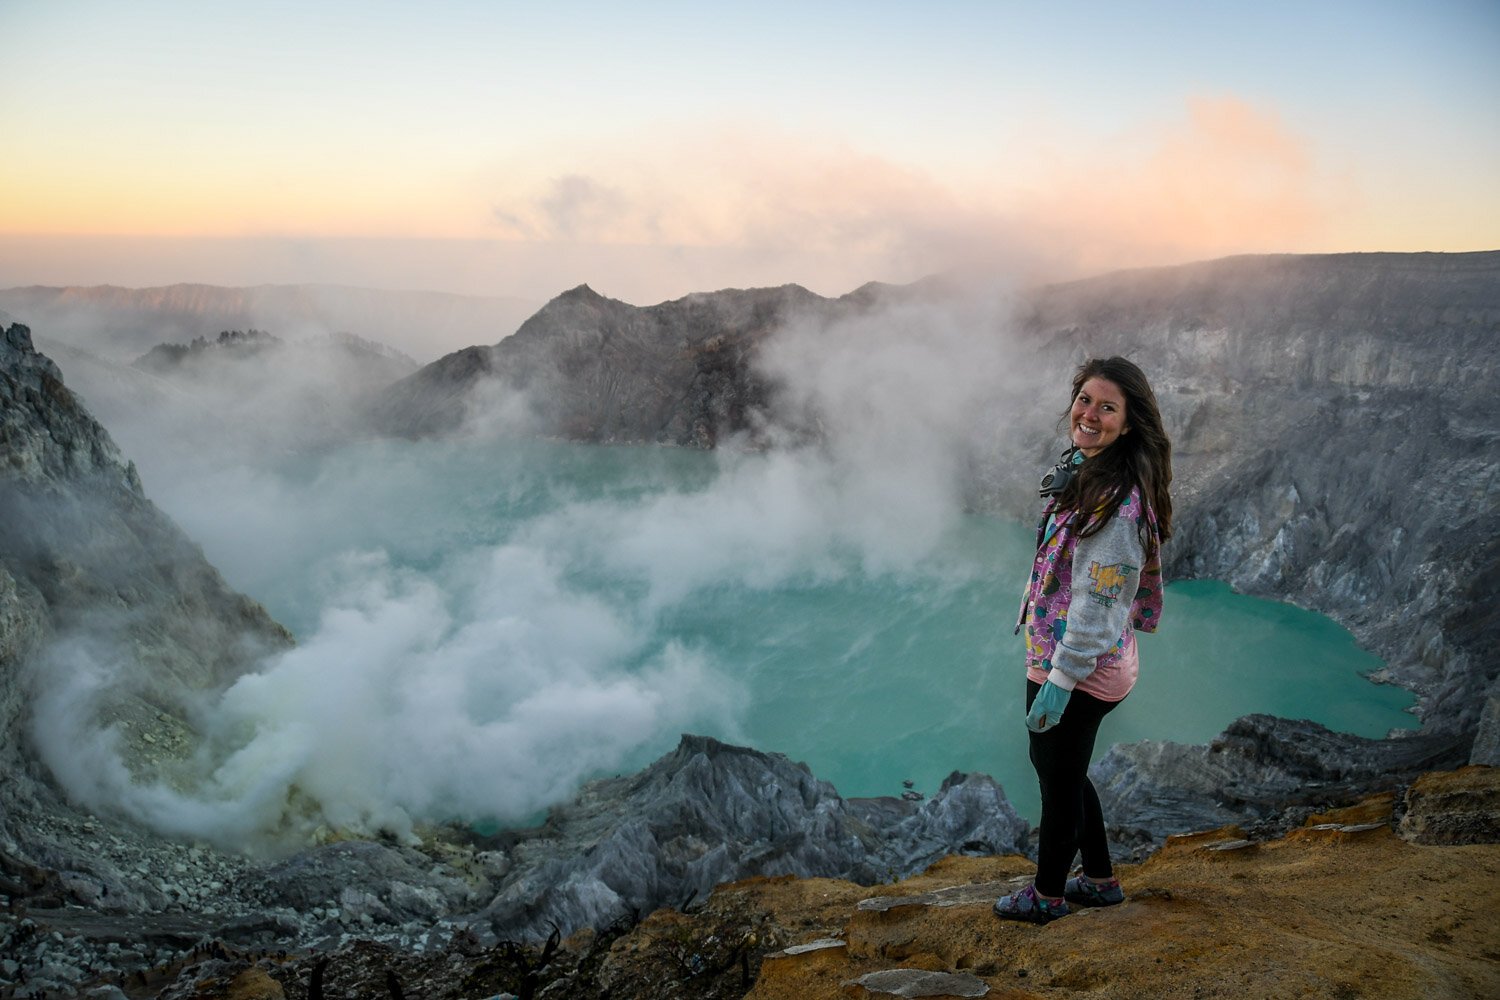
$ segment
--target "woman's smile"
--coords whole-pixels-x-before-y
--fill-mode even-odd
[[[1088,457],[1092,457],[1114,442],[1120,435],[1127,432],[1125,396],[1120,387],[1108,379],[1093,377],[1085,382],[1074,399],[1070,415],[1072,442]]]

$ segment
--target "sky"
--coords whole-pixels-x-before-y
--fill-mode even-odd
[[[714,288],[795,283],[837,295],[870,280],[902,282],[947,271],[1042,279],[1248,252],[1462,251],[1500,248],[1500,10],[1496,0],[1062,3],[1002,2],[461,2],[0,0],[0,284],[327,283],[544,299],[580,283],[640,305]]]

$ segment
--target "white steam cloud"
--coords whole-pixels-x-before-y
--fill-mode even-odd
[[[664,750],[683,731],[697,728],[734,736],[743,699],[738,665],[659,637],[659,619],[701,588],[730,584],[759,588],[853,572],[943,577],[959,572],[945,546],[962,513],[965,474],[989,413],[1019,390],[1005,364],[996,305],[899,305],[857,320],[795,324],[769,341],[761,361],[798,425],[818,427],[817,438],[771,429],[777,445],[763,452],[731,444],[715,454],[698,487],[663,486],[659,470],[684,456],[655,448],[597,450],[629,470],[631,488],[577,497],[544,463],[567,457],[567,447],[473,435],[447,442],[355,445],[321,459],[311,475],[231,453],[213,469],[198,463],[142,468],[147,487],[235,584],[273,606],[317,608],[292,621],[300,643],[202,704],[195,722],[204,744],[172,782],[139,783],[120,761],[120,734],[97,723],[100,694],[127,681],[134,666],[122,652],[75,640],[57,645],[44,672],[35,731],[46,761],[73,795],[95,808],[119,810],[168,832],[242,843],[272,833],[306,834],[315,825],[407,835],[424,820],[519,820],[570,795],[581,781]]]

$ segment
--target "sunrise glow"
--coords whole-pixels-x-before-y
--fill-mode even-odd
[[[0,165],[0,285],[314,280],[513,295],[588,281],[617,296],[647,302],[699,288],[793,280],[832,294],[869,279],[902,281],[973,263],[1064,272],[1246,252],[1493,249],[1500,242],[1500,7],[1488,2],[1205,5],[1186,3],[684,4],[330,3],[262,5],[13,1],[0,8],[0,126],[8,140]],[[306,269],[293,278],[285,255],[294,244]]]

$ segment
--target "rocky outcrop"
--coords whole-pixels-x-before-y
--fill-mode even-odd
[[[38,762],[31,714],[39,691],[59,692],[82,684],[92,689],[75,710],[92,714],[99,728],[116,728],[127,767],[155,775],[168,760],[192,752],[192,703],[197,694],[226,684],[267,651],[287,647],[291,637],[256,603],[230,590],[199,550],[144,495],[134,467],[122,459],[108,435],[63,383],[56,365],[33,349],[27,327],[14,324],[0,335],[0,637],[0,756],[8,775],[0,794],[0,851],[24,860],[45,858],[52,868],[85,870],[90,864],[91,844],[49,839],[34,821],[37,809],[66,809]],[[111,651],[89,662],[87,651]]]
[[[989,853],[1023,850],[1028,829],[993,780],[983,775],[952,775],[934,797],[920,805],[901,799],[843,800],[831,786],[781,755],[730,746],[707,737],[685,736],[677,749],[637,775],[592,783],[568,806],[554,810],[543,828],[526,834],[511,848],[518,870],[510,874],[484,912],[497,929],[541,940],[554,924],[566,933],[583,926],[602,927],[630,914],[707,897],[715,885],[752,875],[829,876],[871,883],[910,873],[947,854],[963,851]]]
[[[246,330],[223,330],[212,340],[199,336],[186,343],[160,343],[132,362],[132,368],[190,382],[213,376],[214,366],[268,367],[266,361],[280,362],[283,367],[300,369],[337,366],[341,375],[366,388],[382,388],[417,369],[417,364],[404,354],[377,342],[346,333],[312,336],[289,342],[266,331],[250,328]]]
[[[160,489],[179,480],[181,466],[213,464],[223,467],[260,462],[268,456],[298,454],[367,437],[361,414],[368,399],[419,366],[412,360],[386,346],[346,334],[317,334],[291,340],[255,328],[222,331],[213,339],[198,337],[186,343],[161,343],[125,366],[51,339],[40,344],[58,364],[69,387],[110,430],[111,436]]]
[[[0,354],[0,502],[7,515],[0,524],[0,566],[11,580],[17,600],[42,612],[30,626],[41,634],[109,635],[128,645],[147,681],[135,695],[161,711],[178,710],[185,694],[226,682],[252,662],[251,652],[286,647],[290,638],[256,603],[230,590],[198,550],[145,496],[134,466],[122,459],[109,436],[64,385],[55,364],[32,348],[28,329],[17,324],[5,331]],[[0,648],[19,648],[14,634],[0,636]]]
[[[837,300],[824,299],[798,286],[697,294],[644,309],[606,298],[584,285],[556,297],[507,339],[488,347],[471,347],[441,359],[392,387],[372,411],[374,424],[388,434],[416,437],[448,432],[508,408],[524,410],[525,428],[581,441],[659,443],[712,448],[722,435],[751,430],[771,405],[772,384],[755,370],[754,359],[761,342],[793,322],[825,320],[869,307],[873,295],[868,289]]]
[[[1397,791],[1424,772],[1460,766],[1468,759],[1469,745],[1466,738],[1447,729],[1379,741],[1331,731],[1315,723],[1252,714],[1236,721],[1207,745],[1187,745],[1151,740],[1113,746],[1090,770],[1115,842],[1122,847],[1155,845],[1169,834],[1234,824],[1280,829],[1296,824],[1318,809],[1373,793]]]

